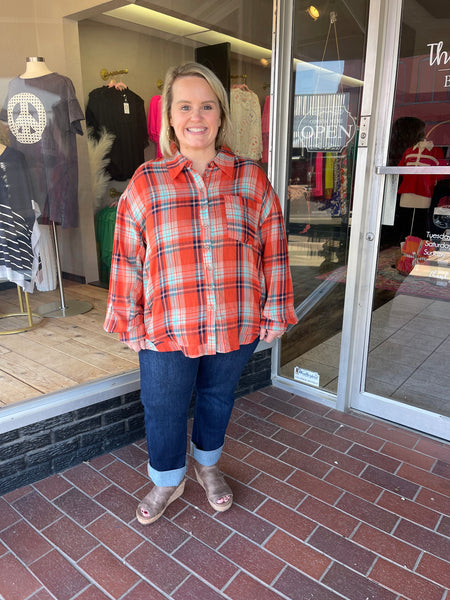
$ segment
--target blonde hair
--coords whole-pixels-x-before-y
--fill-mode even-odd
[[[228,139],[231,131],[231,119],[227,93],[224,87],[216,75],[209,69],[200,63],[190,62],[179,66],[170,68],[167,73],[165,79],[162,96],[162,112],[160,138],[159,141],[160,149],[164,157],[170,158],[173,154],[172,142],[179,150],[179,143],[174,131],[170,123],[170,113],[173,97],[173,85],[177,78],[191,76],[203,78],[210,86],[219,101],[221,117],[221,124],[215,142],[217,150],[222,146],[230,146]]]

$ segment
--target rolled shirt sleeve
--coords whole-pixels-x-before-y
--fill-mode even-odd
[[[134,197],[132,184],[126,193],[121,196],[118,206],[115,229],[109,293],[106,317],[104,327],[106,331],[118,333],[121,341],[137,341],[145,338],[144,311],[145,302],[143,282],[143,271],[146,251],[145,246],[145,221],[142,203],[136,197],[131,208],[128,194]]]

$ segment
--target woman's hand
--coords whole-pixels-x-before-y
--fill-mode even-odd
[[[259,340],[267,342],[265,343],[270,343],[274,341],[275,339],[279,338],[284,334],[285,330],[285,329],[281,331],[274,331],[261,327],[260,330],[260,335]]]

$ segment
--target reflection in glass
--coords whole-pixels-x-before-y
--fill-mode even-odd
[[[354,179],[364,64],[368,2],[335,2],[324,9],[314,22],[305,14],[303,2],[296,2],[294,44],[294,79],[292,103],[292,136],[290,169],[288,185],[288,208],[287,229],[296,305],[299,323],[285,335],[282,341],[280,375],[334,392],[337,388],[340,336],[342,325],[348,246],[354,197]]]
[[[86,11],[87,18],[78,22],[83,98],[78,98],[85,114],[90,91],[112,84],[117,92],[132,90],[143,99],[147,118],[151,99],[161,94],[162,80],[169,67],[195,59],[198,50],[225,43],[230,45],[228,72],[230,89],[251,93],[259,114],[259,144],[255,158],[267,169],[268,155],[273,4],[273,0],[249,0],[242,2],[183,0],[154,0],[151,10],[141,6],[132,5],[103,13],[100,2],[97,15],[92,8]],[[129,178],[129,173],[120,181],[116,172],[112,175],[99,164],[109,154],[112,144],[89,147],[80,161],[80,182],[84,201],[95,214],[96,236],[100,280],[91,285],[78,283],[84,270],[83,260],[95,261],[85,248],[79,247],[77,236],[65,238],[62,247],[69,264],[63,264],[64,284],[72,297],[93,303],[95,308],[88,313],[63,320],[45,319],[36,331],[2,337],[2,357],[0,407],[91,382],[123,374],[138,367],[136,355],[103,330],[115,218],[115,205]],[[16,289],[1,289],[0,312],[7,313],[17,310]],[[43,292],[39,290],[29,295],[33,310],[44,303],[58,299],[58,292],[53,290]],[[144,160],[154,159],[157,153],[157,144],[151,139],[145,150]],[[9,137],[0,127],[0,143],[9,144]],[[98,151],[87,167],[86,163],[89,150]],[[130,101],[121,104],[122,111],[133,110]],[[78,56],[72,56],[76,71]],[[23,364],[28,365],[24,376]],[[51,55],[46,58],[52,64]]]
[[[393,166],[421,168],[427,172],[399,174],[393,194],[386,194],[374,292],[374,299],[384,294],[385,303],[380,308],[374,302],[370,336],[370,345],[365,385],[366,391],[434,412],[450,416],[448,361],[450,343],[450,168],[447,174],[433,172],[433,168],[449,166],[450,126],[450,92],[446,64],[450,47],[444,47],[441,20],[427,12],[427,20],[413,30],[414,6],[411,0],[404,0],[400,52],[398,62],[395,101],[389,147],[389,164]]]

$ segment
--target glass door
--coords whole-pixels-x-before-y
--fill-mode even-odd
[[[350,345],[344,357],[353,365],[348,372],[345,392],[353,407],[446,439],[450,439],[450,129],[450,46],[448,40],[448,23],[450,8],[440,3],[423,3],[416,0],[398,0],[389,4],[380,20],[380,27],[386,41],[385,52],[378,56],[377,71],[386,75],[378,81],[374,97],[374,150],[367,187],[370,203],[362,220],[359,251],[368,261],[360,267],[359,296],[361,308],[355,307],[353,324],[348,327]]]
[[[300,321],[283,336],[279,353],[279,376],[305,386],[303,394],[308,394],[308,389],[332,400],[337,392],[341,341],[352,216],[355,207],[362,199],[356,195],[355,180],[358,145],[365,135],[361,130],[362,103],[369,17],[369,0],[338,0],[321,2],[317,9],[308,2],[298,0],[293,3],[292,75],[289,134],[289,154],[287,162],[286,219],[290,261],[294,287],[296,311]]]

